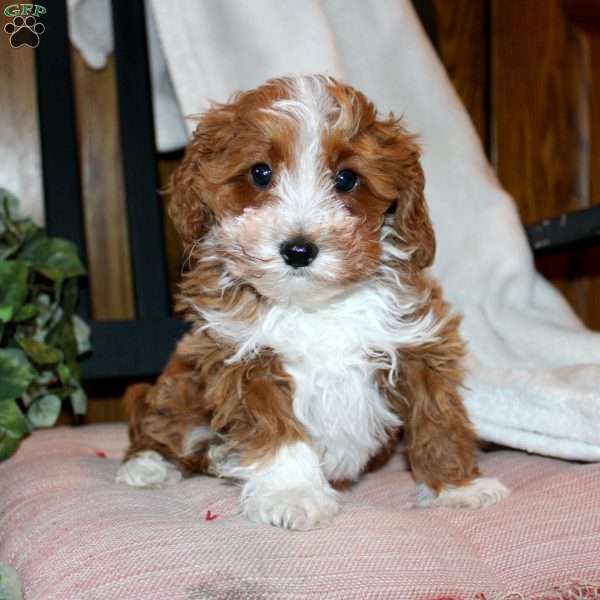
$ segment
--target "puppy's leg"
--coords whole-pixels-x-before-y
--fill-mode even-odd
[[[316,527],[328,520],[338,511],[337,495],[323,475],[318,454],[314,450],[293,413],[292,406],[291,389],[277,381],[277,376],[261,378],[259,365],[254,365],[253,378],[245,381],[243,392],[244,401],[235,405],[225,417],[229,425],[228,440],[229,452],[222,452],[218,445],[209,452],[219,475],[242,480],[241,506],[243,514],[251,520],[284,528],[304,530]]]
[[[176,465],[164,458],[162,454],[154,450],[143,450],[136,453],[124,462],[119,468],[117,472],[116,479],[117,483],[123,483],[133,487],[154,488],[159,488],[175,484],[181,480],[182,476],[181,472]]]
[[[409,402],[406,414],[406,427],[407,449],[414,477],[418,483],[417,505],[422,506],[446,506],[468,508],[478,508],[493,505],[508,495],[509,491],[497,479],[481,477],[475,460],[476,444],[476,435],[467,415],[458,390],[462,375],[459,361],[462,346],[456,330],[458,320],[451,321],[435,347],[411,353],[404,365],[404,372]]]
[[[140,384],[129,387],[124,398],[130,420],[130,446],[126,454],[124,462],[118,470],[116,481],[137,487],[161,487],[179,482],[183,474],[206,471],[208,462],[207,454],[209,443],[216,437],[210,428],[207,416],[200,411],[194,401],[201,390],[190,377],[189,373],[175,372],[171,369],[166,371],[156,385]]]
[[[242,465],[223,465],[221,473],[244,481],[240,501],[243,514],[252,521],[289,529],[302,530],[315,528],[330,520],[338,511],[337,493],[331,486],[322,473],[319,457],[309,444],[301,441],[283,445],[268,459]]]

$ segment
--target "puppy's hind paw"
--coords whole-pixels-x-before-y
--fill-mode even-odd
[[[116,480],[119,483],[124,483],[130,486],[144,488],[159,488],[178,483],[182,477],[181,473],[176,466],[168,461],[156,451],[148,450],[136,454],[121,465],[117,471]]]
[[[446,486],[437,494],[424,484],[419,484],[415,503],[419,508],[436,507],[445,507],[475,509],[492,506],[510,495],[510,491],[498,479],[480,477],[463,486]]]

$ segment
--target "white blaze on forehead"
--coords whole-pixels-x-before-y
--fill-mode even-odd
[[[339,108],[328,90],[328,79],[321,77],[307,76],[292,79],[289,87],[290,97],[274,103],[271,110],[284,114],[295,120],[299,127],[298,131],[301,145],[306,149],[317,139],[318,142],[325,126],[339,113]]]
[[[322,224],[335,216],[341,207],[333,192],[332,176],[326,166],[322,140],[332,120],[339,113],[339,108],[327,89],[328,82],[327,78],[306,76],[290,80],[290,98],[275,102],[269,112],[293,120],[296,133],[294,152],[294,165],[285,165],[278,177],[274,193],[281,203],[292,226],[298,229],[305,229],[310,234],[310,229]]]

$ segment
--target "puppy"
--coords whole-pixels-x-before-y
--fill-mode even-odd
[[[427,270],[434,258],[435,241],[423,193],[424,177],[415,140],[394,116],[381,117],[364,94],[332,78],[318,75],[271,80],[257,89],[234,96],[229,104],[217,105],[201,116],[194,136],[173,179],[169,212],[188,250],[189,267],[180,286],[179,305],[191,322],[191,331],[179,343],[170,364],[154,386],[136,385],[127,392],[131,444],[117,480],[139,487],[160,486],[198,472],[241,480],[241,508],[250,520],[293,529],[310,529],[331,518],[339,510],[337,486],[355,481],[369,465],[380,464],[392,451],[401,427],[414,478],[418,484],[417,503],[421,506],[485,507],[509,494],[498,480],[481,477],[475,461],[476,437],[460,398],[464,345],[458,333],[459,324]]]

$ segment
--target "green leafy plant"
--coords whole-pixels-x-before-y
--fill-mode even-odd
[[[0,562],[0,600],[22,600],[22,587],[17,573],[14,568],[7,564]]]
[[[63,401],[69,401],[75,414],[85,414],[87,407],[87,397],[80,383],[80,370],[77,360],[80,355],[90,350],[88,325],[75,314],[78,290],[77,278],[86,273],[73,243],[62,239],[48,237],[43,230],[29,219],[18,216],[18,200],[6,190],[0,189],[0,461],[13,453],[22,437],[34,429],[53,426],[60,413]]]

